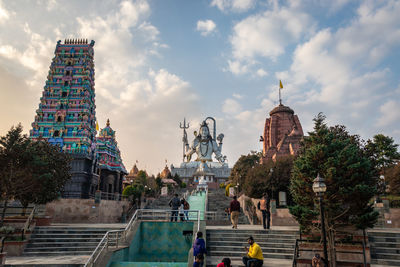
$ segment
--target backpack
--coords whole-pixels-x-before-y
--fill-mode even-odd
[[[189,210],[190,208],[190,206],[188,202],[186,200],[184,203],[184,208],[185,210]]]

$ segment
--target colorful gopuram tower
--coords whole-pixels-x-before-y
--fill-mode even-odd
[[[111,121],[107,120],[106,127],[100,130],[100,134],[97,138],[97,153],[98,165],[100,176],[100,184],[99,189],[104,193],[108,193],[101,198],[114,199],[116,194],[122,195],[123,180],[125,175],[128,174],[122,161],[119,148],[115,136],[115,132],[110,126],[110,122]]]
[[[96,123],[95,87],[94,53],[93,48],[95,41],[79,40],[65,40],[64,45],[58,40],[44,89],[30,133],[31,138],[35,140],[42,138],[46,139],[51,143],[59,146],[64,151],[71,154],[73,158],[72,167],[72,179],[64,186],[63,197],[76,198],[86,198],[94,194],[97,188],[98,177],[95,171]]]

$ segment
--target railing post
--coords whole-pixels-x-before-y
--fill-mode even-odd
[[[116,232],[117,236],[116,241],[116,246],[118,249],[119,237],[119,232]]]
[[[107,231],[107,239],[106,244],[106,248],[108,251],[109,241],[109,234]]]

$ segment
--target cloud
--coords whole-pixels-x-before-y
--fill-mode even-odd
[[[234,92],[233,97],[236,99],[243,99],[243,95],[239,94],[235,94]]]
[[[211,20],[199,20],[197,23],[197,31],[201,32],[201,35],[206,36],[216,31],[216,24]]]
[[[321,88],[318,95],[314,95],[315,99],[330,104],[337,104],[345,99],[358,99],[364,97],[370,97],[367,93],[376,93],[383,84],[391,70],[385,69],[374,69],[384,58],[389,52],[391,47],[400,44],[400,23],[397,19],[397,15],[400,11],[400,3],[389,1],[385,6],[372,6],[368,3],[362,4],[358,10],[358,16],[350,25],[340,28],[336,31],[329,29],[323,29],[318,32],[307,42],[298,46],[294,53],[291,69],[294,80],[297,85],[306,84],[315,84]],[[363,90],[364,94],[360,96],[359,92],[355,92],[356,89]]]
[[[314,29],[314,25],[310,16],[299,7],[292,3],[292,5],[284,6],[273,5],[265,11],[247,16],[246,18],[236,23],[233,27],[233,32],[230,38],[230,42],[232,49],[232,55],[228,62],[228,70],[237,75],[245,73],[250,71],[252,66],[257,66],[263,58],[276,61],[278,57],[284,54],[286,47],[298,41],[303,37],[312,33]],[[257,76],[261,77],[267,75],[259,68],[254,70]]]
[[[242,111],[242,107],[240,103],[236,100],[231,98],[227,98],[223,103],[222,107],[222,111],[227,114],[237,114],[241,112]]]
[[[9,19],[10,16],[8,11],[2,6],[2,2],[0,0],[0,24],[5,21]]]
[[[230,11],[240,13],[238,12],[243,12],[247,11],[255,6],[255,0],[214,0],[211,2],[211,6],[215,6],[216,7],[220,10],[224,12],[226,12]]]
[[[268,10],[260,14],[252,15],[237,23],[233,29],[233,34],[230,41],[232,46],[233,58],[243,60],[253,59],[258,56],[273,59],[275,60],[278,56],[283,54],[287,45],[296,41],[306,32],[310,30],[311,22],[309,15],[301,11],[291,7],[283,7],[272,10]]]
[[[264,77],[268,75],[268,73],[263,69],[261,68],[256,71],[257,76],[262,77]]]
[[[225,71],[229,71],[236,75],[244,74],[248,72],[251,65],[252,64],[244,63],[243,63],[239,61],[234,61],[228,60],[228,68],[223,70]]]
[[[400,106],[400,102],[392,100],[390,100],[381,105],[379,109],[381,115],[378,121],[377,126],[387,126],[393,123],[397,124],[400,120],[400,114],[398,111]]]

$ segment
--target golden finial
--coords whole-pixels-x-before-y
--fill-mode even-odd
[[[106,126],[109,127],[110,126],[110,122],[108,118],[107,121]]]

